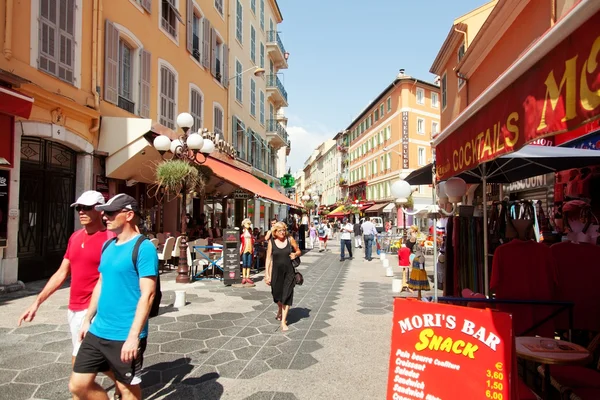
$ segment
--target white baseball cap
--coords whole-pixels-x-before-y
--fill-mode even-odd
[[[80,205],[89,206],[93,206],[97,204],[104,204],[105,202],[104,196],[98,192],[93,190],[89,190],[81,194],[77,200],[70,206],[73,207]]]

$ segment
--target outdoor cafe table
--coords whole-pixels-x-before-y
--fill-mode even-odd
[[[193,249],[199,257],[208,261],[208,263],[205,268],[201,271],[194,274],[192,280],[207,279],[205,278],[199,278],[199,276],[212,267],[213,269],[213,275],[212,279],[219,279],[214,275],[216,268],[223,271],[222,267],[218,265],[218,262],[222,260],[223,256],[222,255],[223,249],[222,245],[215,244],[211,246],[201,246],[197,245],[193,246]],[[220,255],[216,260],[215,257],[211,257],[211,255]]]
[[[515,338],[516,352],[518,357],[524,359],[536,362],[542,364],[544,369],[543,395],[545,399],[549,399],[551,382],[550,371],[550,365],[577,365],[586,364],[590,357],[590,352],[583,347],[573,343],[554,339],[539,337],[530,337],[524,336]]]

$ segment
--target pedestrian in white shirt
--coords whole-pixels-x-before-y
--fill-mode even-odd
[[[353,259],[351,238],[352,240],[353,225],[349,222],[347,218],[344,218],[343,222],[340,229],[341,235],[340,233],[340,237],[341,243],[340,241],[341,250],[340,261],[344,261],[345,257],[345,249],[347,249],[349,254],[349,259]]]
[[[377,235],[377,230],[374,224],[371,222],[369,217],[367,217],[361,226],[362,229],[365,248],[365,257],[368,261],[372,261],[372,249],[374,240]]]

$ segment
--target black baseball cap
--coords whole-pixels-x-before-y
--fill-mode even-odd
[[[105,204],[97,205],[95,208],[96,210],[101,211],[113,212],[123,210],[131,210],[138,214],[139,210],[137,201],[132,197],[126,194],[117,194],[106,202]]]

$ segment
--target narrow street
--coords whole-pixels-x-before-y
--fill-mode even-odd
[[[174,282],[174,273],[163,275],[163,309],[160,316],[151,319],[149,341],[145,356],[144,399],[381,399],[385,397],[390,341],[392,306],[391,278],[386,277],[379,258],[367,263],[360,248],[354,260],[341,263],[339,259],[339,243],[331,240],[329,252],[308,251],[303,257],[300,269],[305,278],[305,284],[295,290],[294,305],[289,315],[290,331],[282,333],[275,318],[276,306],[272,301],[270,290],[262,281],[262,274],[257,276],[255,288],[244,289],[225,287],[219,281],[205,281],[185,285],[188,305],[180,310],[173,309],[174,290],[183,288]],[[0,399],[70,399],[67,384],[70,371],[71,345],[66,318],[68,288],[61,289],[41,307],[34,322],[16,329],[15,322],[44,282],[40,281],[28,286],[27,290],[0,297]],[[109,389],[111,382],[105,378],[101,383]],[[390,265],[397,265],[396,259],[392,257]]]

